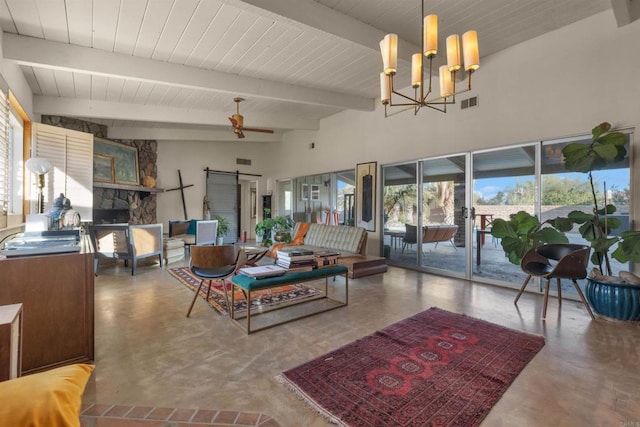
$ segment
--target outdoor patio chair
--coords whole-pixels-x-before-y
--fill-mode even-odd
[[[409,224],[405,224],[405,233],[403,239],[403,244],[402,248],[401,253],[404,253],[404,251],[407,246],[408,245],[412,245],[417,243],[417,226]]]
[[[577,282],[578,279],[583,279],[587,277],[587,266],[589,261],[590,247],[578,244],[546,244],[530,250],[526,253],[521,262],[521,269],[528,274],[513,304],[517,303],[532,276],[546,279],[542,319],[546,319],[546,315],[550,282],[554,277],[557,281],[558,301],[560,306],[562,301],[561,284],[561,279],[570,279],[574,285],[577,292],[592,319],[596,319]]]
[[[232,276],[240,268],[245,264],[247,257],[246,252],[241,248],[234,245],[193,245],[191,248],[191,256],[189,266],[192,273],[201,280],[185,317],[189,317],[193,307],[205,280],[208,280],[208,286],[206,300],[208,301],[210,295],[212,282],[214,280],[218,281],[223,287],[227,309],[230,311],[229,305],[230,301],[227,288],[226,279]]]

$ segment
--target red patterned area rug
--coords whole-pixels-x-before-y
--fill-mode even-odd
[[[272,308],[294,303],[307,299],[312,299],[322,295],[321,291],[313,287],[302,284],[295,284],[259,291],[252,293],[252,313],[259,311],[267,311]],[[226,304],[223,286],[218,282],[213,280],[208,301],[209,305],[213,308],[220,314],[225,315],[229,314]],[[175,277],[178,281],[194,292],[199,286],[201,279],[192,274],[188,267],[170,268],[169,273]],[[239,314],[246,312],[246,300],[242,292],[236,290],[235,299],[235,312]],[[208,283],[205,281],[200,291],[200,298],[206,299]],[[230,296],[232,285],[227,282],[227,288]]]
[[[281,374],[277,378],[329,421],[344,426],[395,426],[452,426],[469,427],[478,425],[522,370],[544,345],[544,337],[524,333],[484,321],[452,313],[436,308],[431,308]]]

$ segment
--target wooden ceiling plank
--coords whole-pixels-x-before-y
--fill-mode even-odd
[[[188,23],[195,12],[198,0],[184,0],[175,3],[170,13],[161,33],[155,48],[151,57],[156,60],[167,61],[175,49]]]
[[[85,0],[66,0],[66,10],[68,29],[69,41],[70,43],[86,47],[92,47],[93,29],[93,3]]]
[[[147,0],[127,0],[122,3],[119,13],[117,31],[115,35],[114,50],[116,52],[132,55],[135,49],[136,41],[140,33],[142,24],[147,8]]]
[[[116,77],[203,90],[224,92],[236,95],[247,95],[259,97],[273,98],[286,101],[370,111],[374,110],[374,99],[354,96],[337,92],[332,92],[263,79],[256,79],[190,67],[94,49],[9,34],[4,34],[4,57],[20,64],[67,70],[111,77]]]
[[[44,31],[40,19],[37,6],[35,0],[5,0],[18,33],[27,36],[40,38],[44,38]]]
[[[174,50],[169,58],[169,62],[181,64],[185,64],[187,60],[195,48],[202,39],[222,6],[222,3],[218,1],[208,1],[200,3],[187,25],[183,33]]]

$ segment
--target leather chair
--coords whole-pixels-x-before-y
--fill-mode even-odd
[[[208,302],[213,279],[219,281],[223,287],[227,309],[231,312],[226,280],[233,275],[246,263],[247,255],[243,249],[233,245],[226,245],[206,246],[195,245],[191,247],[190,270],[197,277],[202,279],[196,291],[187,313],[185,317],[189,317],[193,307],[205,280],[209,281],[206,298]]]
[[[546,244],[530,250],[526,253],[521,262],[521,268],[528,275],[514,301],[516,305],[532,276],[546,279],[542,319],[546,319],[546,315],[550,282],[554,277],[557,281],[558,299],[560,306],[562,301],[561,286],[561,279],[570,279],[573,283],[579,296],[592,319],[596,319],[577,282],[578,279],[583,279],[587,277],[587,268],[589,260],[590,246],[576,244]]]

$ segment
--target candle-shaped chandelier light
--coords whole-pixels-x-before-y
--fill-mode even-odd
[[[387,107],[404,106],[414,107],[414,115],[424,106],[446,113],[446,105],[455,103],[455,95],[471,90],[471,74],[479,68],[479,60],[478,39],[476,31],[468,31],[462,35],[462,50],[460,44],[460,39],[458,35],[451,35],[446,38],[447,64],[439,67],[439,76],[440,96],[427,99],[432,94],[432,64],[438,49],[438,20],[436,15],[424,16],[424,0],[422,0],[422,53],[412,54],[411,85],[414,89],[414,97],[408,96],[398,92],[394,88],[394,78],[397,68],[398,35],[388,33],[380,43],[380,48],[383,61],[383,71],[380,75],[381,95],[381,101],[385,108],[385,117],[387,117]],[[461,60],[461,51],[463,52],[464,68],[467,72],[468,82],[464,90],[456,91],[456,76],[462,67]],[[423,59],[423,54],[429,62],[428,71],[428,82],[425,82],[425,65]],[[397,95],[403,98],[403,102],[395,103],[392,95]]]

